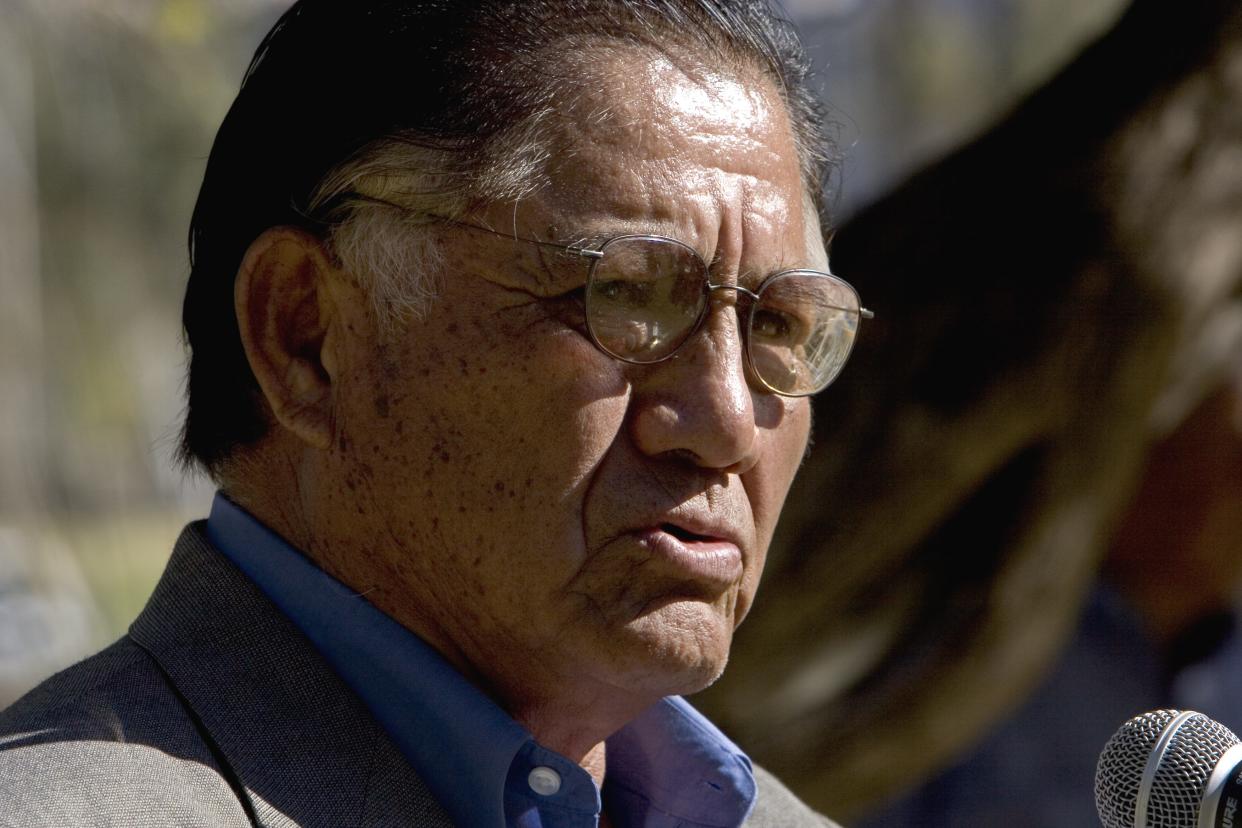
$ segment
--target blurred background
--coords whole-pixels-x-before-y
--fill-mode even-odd
[[[183,522],[206,515],[213,489],[175,466],[184,362],[178,314],[188,265],[184,238],[210,144],[256,44],[287,3],[280,0],[3,0],[0,20],[0,707],[54,671],[118,637],[144,603]],[[829,186],[835,221],[844,225],[841,275],[857,279],[865,297],[880,296],[880,318],[850,378],[817,407],[820,449],[800,484],[768,578],[777,584],[817,583],[798,560],[805,548],[888,549],[866,532],[887,530],[903,553],[858,554],[833,583],[855,585],[848,602],[895,608],[881,625],[858,609],[819,629],[768,603],[756,608],[752,637],[739,640],[738,664],[774,658],[770,641],[829,641],[830,658],[808,644],[791,647],[787,665],[752,671],[790,713],[781,722],[824,724],[840,699],[898,697],[894,676],[953,675],[947,658],[926,648],[884,661],[897,633],[920,621],[948,622],[915,610],[911,591],[895,597],[874,589],[876,577],[899,583],[942,563],[924,543],[986,488],[983,480],[920,448],[1009,433],[991,402],[970,422],[945,414],[955,365],[999,383],[1011,367],[998,356],[982,368],[960,358],[939,360],[935,417],[926,406],[880,433],[870,412],[899,393],[865,377],[899,360],[905,333],[908,350],[977,324],[976,282],[965,280],[949,296],[920,293],[918,274],[904,263],[900,279],[884,279],[883,248],[902,245],[906,231],[943,220],[931,195],[914,212],[889,207],[934,179],[939,194],[956,189],[955,154],[988,135],[1116,23],[1127,5],[1123,0],[784,0],[813,56],[843,162]],[[1088,519],[1058,521],[1051,548],[1076,550],[1058,622],[1043,628],[1031,659],[1013,670],[1014,687],[897,781],[858,784],[879,759],[827,778],[804,774],[801,791],[832,812],[865,812],[975,746],[985,726],[1014,710],[1068,639],[1123,508],[1140,485],[1146,446],[1175,431],[1219,378],[1231,351],[1218,352],[1212,376],[1181,396],[1167,394],[1168,363],[1202,352],[1180,347],[1177,332],[1201,325],[1177,309],[1160,326],[1144,324],[1143,307],[1112,303],[1110,312],[1068,320],[1097,338],[1134,336],[1135,329],[1168,330],[1156,360],[1133,360],[1111,378],[1129,392],[1125,451],[1099,452],[1096,431],[1066,429],[1065,455],[1100,470],[1085,490],[1111,492]],[[764,728],[752,713],[755,688],[725,680],[704,703],[742,734]],[[847,538],[838,527],[850,521],[823,504],[855,481],[851,468],[888,469],[886,482],[851,486],[873,505]],[[1005,604],[973,582],[973,604],[956,598],[958,582],[911,580],[961,617]],[[1077,375],[1053,359],[1046,385],[1004,390],[1005,408],[1050,409],[1047,388]],[[1153,204],[1161,192],[1133,195],[1125,181],[1076,166],[1079,189],[1101,184],[1137,203]],[[1041,232],[1039,216],[1013,214],[1028,236],[1009,255],[1061,242]],[[979,554],[1001,562],[1023,533],[978,538]],[[906,246],[927,273],[949,265],[953,249]],[[1055,475],[1017,508],[1029,515],[1059,502]],[[1056,142],[1027,123],[1023,145],[1035,160]],[[1162,129],[1191,143],[1199,138],[1193,123],[1173,118]],[[1014,438],[1007,480],[1034,457]],[[958,223],[938,234],[985,250]],[[783,746],[799,762],[823,748],[808,743]],[[1002,293],[1010,268],[997,264],[986,275]],[[1199,306],[1231,290],[1216,285],[1199,290]],[[1057,121],[1060,140],[1073,139],[1078,122]],[[858,560],[876,562],[872,572],[849,581]],[[1000,564],[986,569],[993,584],[1006,583]],[[1137,218],[1120,226],[1138,234],[1145,224]],[[1006,205],[976,198],[984,213]],[[1242,167],[1226,152],[1229,176]],[[893,445],[891,458],[867,452]],[[818,558],[841,571],[829,551]],[[898,532],[921,514],[919,528]]]
[[[177,434],[184,355],[180,340],[179,307],[188,270],[185,242],[188,222],[214,131],[227,108],[254,46],[280,8],[273,2],[6,0],[0,6],[0,417],[0,701],[11,700],[41,677],[116,638],[141,606],[168,556],[168,544],[186,518],[204,515],[211,492],[201,481],[186,478],[170,461]]]

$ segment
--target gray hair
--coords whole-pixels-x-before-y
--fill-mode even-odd
[[[327,228],[326,241],[342,266],[361,280],[370,297],[373,314],[383,330],[390,331],[402,322],[425,316],[437,291],[441,260],[438,249],[420,229],[433,217],[459,218],[474,204],[519,201],[542,186],[550,153],[543,125],[551,110],[544,108],[492,139],[477,169],[461,169],[458,155],[395,136],[378,139],[327,174],[307,204],[311,215],[322,214]]]

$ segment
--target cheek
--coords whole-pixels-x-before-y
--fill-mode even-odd
[[[598,351],[573,331],[541,330],[546,321],[523,325],[519,314],[500,313],[470,320],[437,320],[409,336],[400,350],[381,359],[377,379],[385,390],[383,404],[353,401],[378,427],[369,452],[383,458],[385,481],[377,490],[394,536],[423,557],[439,561],[448,555],[465,580],[504,581],[489,588],[507,591],[533,579],[536,573],[551,579],[582,553],[582,499],[591,477],[620,429],[626,402],[610,364],[599,366]],[[503,578],[487,578],[487,571],[503,572]],[[460,343],[452,348],[437,343]]]
[[[809,401],[805,399],[781,401],[785,408],[779,426],[767,433],[769,442],[761,459],[743,478],[751,503],[756,535],[755,554],[747,567],[738,606],[738,624],[748,610],[758,585],[771,541],[787,494],[805,455],[810,431],[811,414]]]
[[[773,426],[764,436],[765,441],[764,452],[758,463],[746,476],[747,488],[751,492],[757,526],[761,531],[766,530],[765,545],[774,530],[776,521],[792,483],[806,455],[811,425],[811,406],[807,398],[781,398],[772,396],[765,399],[771,403],[780,406],[779,416],[773,418]]]

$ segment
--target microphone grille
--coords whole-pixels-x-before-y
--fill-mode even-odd
[[[1225,752],[1240,740],[1232,731],[1202,714],[1192,713],[1173,733],[1152,781],[1146,819],[1147,828],[1195,828],[1203,794],[1213,770]],[[1135,717],[1123,724],[1105,746],[1097,764],[1095,791],[1097,809],[1104,828],[1132,828],[1136,823],[1136,804],[1147,763],[1163,732],[1181,713],[1175,710],[1157,710]]]

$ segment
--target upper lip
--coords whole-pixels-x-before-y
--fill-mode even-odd
[[[691,540],[724,541],[742,547],[742,533],[738,531],[726,521],[714,516],[695,514],[669,513],[658,518],[649,525],[671,534],[689,536]]]

